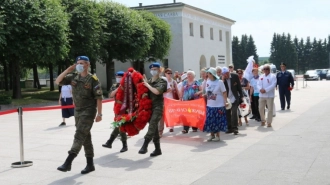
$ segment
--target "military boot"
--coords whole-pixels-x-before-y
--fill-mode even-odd
[[[77,155],[72,153],[70,154],[69,154],[63,165],[57,168],[57,170],[64,172],[71,171],[71,166],[72,162]]]
[[[158,142],[159,143],[154,143],[155,147],[155,149],[150,155],[150,157],[154,157],[159,155],[163,155],[162,154],[160,147],[160,143]]]
[[[102,146],[108,148],[112,148],[112,144],[113,142],[116,138],[117,137],[110,135],[112,136],[108,139],[110,140],[106,140],[108,141],[104,144],[102,144]]]
[[[139,151],[139,154],[146,154],[148,151],[147,147],[148,149],[148,145],[151,140],[152,139],[145,139],[144,143],[143,144],[143,145]]]
[[[128,149],[127,145],[127,141],[122,141],[123,146],[121,150],[119,151],[122,153],[127,151]]]
[[[93,158],[91,157],[86,157],[87,162],[87,166],[81,171],[81,174],[86,174],[90,172],[95,171],[95,167],[93,162]]]

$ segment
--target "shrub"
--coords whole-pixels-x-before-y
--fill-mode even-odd
[[[11,104],[12,102],[11,96],[6,94],[1,94],[0,92],[0,104]]]

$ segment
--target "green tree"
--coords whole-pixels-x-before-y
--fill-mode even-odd
[[[101,54],[103,62],[106,66],[107,78],[107,90],[109,90],[112,84],[112,79],[114,76],[114,59],[124,62],[129,61],[133,61],[142,58],[149,49],[151,44],[153,40],[153,31],[151,27],[147,21],[136,11],[128,8],[118,3],[112,2],[100,2],[101,6],[103,9],[101,15],[103,20],[105,20],[105,24],[103,26],[103,32],[102,47],[103,51]]]
[[[143,74],[144,74],[144,62],[147,61],[154,61],[158,59],[162,60],[163,58],[167,56],[169,51],[172,39],[171,29],[169,24],[163,20],[157,17],[152,13],[147,11],[138,11],[139,13],[143,18],[143,19],[149,23],[153,31],[153,40],[148,50],[146,50],[141,59],[139,59],[133,62],[133,64],[134,68],[138,70]]]
[[[295,37],[293,42],[296,50],[297,56],[297,64],[295,69],[296,69],[298,75],[300,71],[304,71],[304,65],[302,64],[303,58],[304,41],[305,40],[301,39],[300,42],[297,37]]]
[[[240,56],[239,54],[240,61],[237,62],[237,65],[235,65],[236,70],[237,69],[245,69],[245,68],[247,64],[246,59],[250,56],[252,55],[249,55],[247,49],[248,41],[248,37],[245,33],[243,36],[242,34],[240,45]]]
[[[305,64],[305,70],[307,70],[311,68],[310,63],[311,65],[312,60],[311,56],[312,50],[312,45],[310,41],[310,37],[307,37],[306,42],[304,48],[304,54],[303,61]]]
[[[5,50],[3,50],[6,58],[11,65],[11,73],[13,73],[13,98],[21,98],[20,78],[21,76],[22,66],[28,66],[33,61],[47,63],[50,65],[57,60],[63,57],[67,52],[67,20],[66,15],[63,11],[61,6],[58,1],[40,0],[26,0],[24,1],[4,1],[0,7],[0,11],[3,11],[5,15],[5,24],[4,29],[6,33],[5,36],[7,43]]]
[[[255,60],[257,64],[258,62],[258,57],[259,57],[257,53],[257,49],[253,38],[251,34],[248,38],[247,49],[246,47],[246,52],[249,56],[253,55],[254,56],[254,60]]]
[[[232,49],[233,63],[235,66],[239,66],[240,61],[242,61],[241,57],[240,59],[241,54],[241,50],[239,38],[237,36],[233,36],[232,45]]]
[[[102,25],[103,21],[100,16],[101,10],[100,4],[94,1],[88,0],[62,0],[62,4],[65,8],[65,10],[69,15],[69,23],[70,33],[69,37],[70,43],[70,50],[68,56],[65,61],[60,64],[68,66],[73,62],[77,56],[85,55],[89,57],[91,62],[91,72],[94,73],[95,67],[95,62],[99,60],[101,43]]]

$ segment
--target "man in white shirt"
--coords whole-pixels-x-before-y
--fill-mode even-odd
[[[274,101],[275,89],[277,82],[276,76],[274,74],[270,73],[270,67],[269,65],[265,65],[263,69],[264,74],[260,76],[257,85],[260,90],[259,97],[259,109],[261,120],[261,126],[265,126],[266,119],[265,118],[265,110],[266,104],[268,109],[267,124],[268,127],[271,127],[273,115],[273,109]]]

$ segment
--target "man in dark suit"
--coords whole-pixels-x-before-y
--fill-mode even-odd
[[[228,130],[226,133],[234,133],[236,136],[238,133],[238,113],[237,115],[238,110],[238,106],[242,101],[243,96],[241,84],[238,75],[235,73],[230,73],[229,69],[227,67],[223,67],[222,69],[222,73],[224,84],[226,88],[227,94],[227,96],[232,104],[232,105],[231,109],[226,111]]]
[[[277,84],[276,88],[279,87],[279,93],[281,105],[281,110],[284,110],[285,108],[285,99],[287,103],[287,109],[290,109],[291,101],[291,90],[293,89],[294,85],[294,80],[292,74],[286,70],[286,64],[282,62],[280,66],[281,68],[281,72],[277,73],[277,77],[276,75],[277,80]]]

